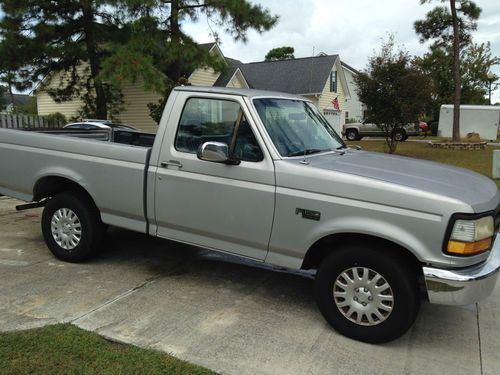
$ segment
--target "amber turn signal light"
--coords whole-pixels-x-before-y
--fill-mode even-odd
[[[452,254],[465,255],[471,255],[480,253],[486,251],[490,249],[492,244],[492,237],[491,237],[475,242],[464,242],[449,240],[447,248],[448,253]]]

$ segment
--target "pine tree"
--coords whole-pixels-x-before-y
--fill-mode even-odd
[[[21,82],[26,86],[33,86],[45,77],[54,78],[59,73],[60,80],[56,88],[46,88],[49,94],[58,102],[78,98],[84,100],[84,106],[81,110],[82,115],[104,119],[116,113],[121,102],[121,93],[103,81],[100,74],[103,60],[108,54],[107,44],[123,37],[124,32],[115,21],[112,6],[117,2],[112,0],[67,0],[63,1],[41,0],[0,0],[0,4],[5,14],[0,23],[0,50],[9,51],[4,55],[16,60],[6,69],[16,73],[16,82]]]
[[[426,18],[415,22],[414,26],[417,33],[420,37],[422,43],[429,40],[434,40],[433,47],[452,51],[453,63],[452,67],[454,87],[453,103],[454,105],[453,128],[453,141],[460,141],[460,111],[461,83],[460,60],[460,51],[467,45],[471,43],[471,32],[477,28],[477,21],[482,10],[472,0],[438,0],[442,3],[449,2],[449,8],[445,6],[438,6],[426,14]],[[433,0],[421,0],[422,5]]]
[[[207,21],[229,33],[236,40],[246,41],[249,29],[263,32],[270,29],[277,21],[277,17],[271,15],[268,10],[244,0],[125,0],[121,2],[123,17],[134,20],[129,24],[130,38],[126,44],[114,44],[114,53],[105,63],[103,75],[115,85],[119,85],[125,81],[142,82],[146,90],[153,90],[161,94],[162,98],[158,103],[150,103],[151,116],[157,121],[172,88],[179,84],[186,84],[189,74],[197,68],[202,67],[211,68],[218,72],[224,72],[228,64],[196,43],[192,38],[183,32],[182,25],[185,21],[195,22],[201,17],[207,17]],[[218,41],[218,36],[214,33],[214,38]]]
[[[271,49],[266,55],[265,57],[265,61],[273,61],[278,60],[293,59],[295,58],[294,53],[294,48],[289,46],[282,46],[284,47],[279,47]]]

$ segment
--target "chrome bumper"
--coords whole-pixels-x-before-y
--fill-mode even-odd
[[[486,262],[473,266],[457,270],[448,270],[429,267],[423,267],[423,273],[430,302],[435,304],[454,305],[464,305],[474,303],[486,298],[491,294],[496,284],[500,268],[500,235],[497,236],[489,257]]]

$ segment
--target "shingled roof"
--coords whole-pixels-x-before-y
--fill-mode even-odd
[[[23,94],[15,94],[13,95],[14,99],[14,105],[21,105],[25,104],[28,100],[29,99],[29,95]],[[13,104],[10,96],[9,93],[5,93],[4,96],[4,100],[7,105]]]
[[[322,56],[250,63],[245,64],[240,61],[226,58],[230,66],[228,72],[217,79],[214,86],[226,86],[229,81],[239,67],[250,88],[275,91],[286,92],[294,94],[304,94],[321,93],[329,76],[330,72],[339,55]]]

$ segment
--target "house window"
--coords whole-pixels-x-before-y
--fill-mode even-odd
[[[346,122],[349,118],[349,113],[347,110],[345,113],[345,120]]]
[[[333,92],[337,92],[337,73],[336,71],[332,71],[331,73],[330,80],[330,91]]]

